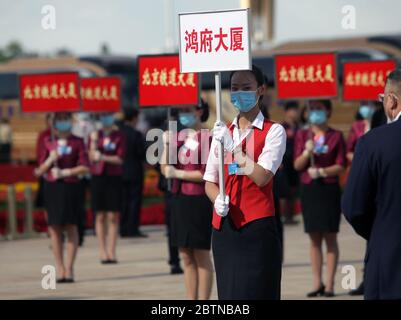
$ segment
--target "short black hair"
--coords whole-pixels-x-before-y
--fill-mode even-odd
[[[131,121],[136,118],[138,117],[139,113],[138,109],[134,108],[130,107],[132,108],[124,108],[124,120],[127,121]]]
[[[250,70],[242,70],[251,72],[254,76],[257,82],[258,86],[259,87],[265,84],[267,84],[268,80],[267,76],[265,76],[261,69],[255,65],[252,65],[252,69]],[[233,75],[237,72],[240,72],[240,70],[236,70],[238,71],[232,71],[230,75],[230,87]]]
[[[395,84],[398,88],[399,93],[401,94],[401,69],[399,68],[390,72],[387,77],[387,82],[390,81],[390,82]]]
[[[285,102],[284,106],[284,110],[286,111],[292,109],[299,109],[299,105],[298,101],[288,101],[286,102]]]
[[[200,121],[202,122],[206,122],[208,120],[210,112],[209,109],[209,104],[205,101],[202,98],[201,100],[201,104],[197,106],[196,107],[197,110],[203,110],[202,117],[201,115]]]
[[[326,99],[322,99],[320,100],[312,100],[309,102],[316,102],[322,104],[323,104],[326,109],[326,110],[331,111],[332,111],[332,104],[331,100]]]

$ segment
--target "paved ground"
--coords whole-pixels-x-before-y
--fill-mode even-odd
[[[44,290],[41,286],[41,269],[43,265],[53,264],[52,254],[49,248],[49,240],[45,237],[27,240],[0,241],[0,299],[185,299],[185,293],[182,275],[170,275],[167,263],[167,250],[164,226],[150,226],[142,229],[150,235],[148,239],[136,239],[120,240],[118,249],[119,265],[99,265],[96,239],[92,235],[86,238],[85,246],[79,250],[76,266],[76,284],[58,284],[56,290]],[[311,289],[311,273],[309,264],[308,237],[303,233],[301,225],[286,227],[285,244],[285,261],[283,270],[282,289],[282,299],[305,299],[305,293]],[[355,235],[349,226],[343,220],[340,236],[340,265],[338,271],[336,285],[337,299],[351,299],[341,287],[341,266],[346,265],[354,265],[358,284],[362,276],[362,260],[365,245],[363,240]],[[212,298],[217,299],[215,285]]]

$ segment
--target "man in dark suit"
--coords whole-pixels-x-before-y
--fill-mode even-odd
[[[400,167],[401,161],[401,111],[401,68],[389,74],[382,99],[385,111],[389,124],[374,129],[363,136],[358,141],[347,184],[343,195],[342,208],[345,216],[358,234],[368,240],[368,248],[365,259],[365,299],[401,299],[401,171]]]
[[[138,110],[134,109],[127,109],[124,113],[124,123],[120,124],[120,129],[126,140],[126,150],[123,165],[123,184],[122,209],[120,223],[120,233],[121,237],[146,237],[146,235],[140,232],[139,228],[140,220],[140,213],[142,202],[142,196],[144,176],[144,164],[146,153],[144,137],[139,131],[135,129],[138,118]]]

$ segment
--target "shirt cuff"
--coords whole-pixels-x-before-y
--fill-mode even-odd
[[[218,183],[218,178],[216,178],[216,176],[212,174],[205,173],[203,176],[203,180],[214,183]]]
[[[256,163],[259,165],[264,168],[264,169],[269,171],[273,173],[273,174],[277,174],[276,173],[278,169],[278,167],[273,167],[273,163],[272,162],[268,162],[260,161],[260,160]]]

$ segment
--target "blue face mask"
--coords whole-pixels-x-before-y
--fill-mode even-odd
[[[81,113],[77,113],[76,116],[79,121],[88,121],[90,119],[89,114],[84,112],[79,112]]]
[[[247,112],[251,110],[252,108],[256,106],[257,102],[257,100],[256,91],[233,91],[235,92],[231,92],[231,103],[241,112]]]
[[[179,121],[181,124],[182,125],[186,127],[191,127],[195,125],[197,120],[195,115],[193,113],[189,112],[181,112],[183,113],[179,113]]]
[[[310,123],[315,124],[322,124],[326,122],[327,120],[327,115],[325,111],[323,110],[312,110],[311,112],[310,110],[309,119]]]
[[[363,119],[370,119],[372,116],[374,112],[374,109],[369,106],[365,105],[363,105],[359,107],[359,112]]]
[[[60,132],[67,132],[71,130],[72,124],[70,120],[57,120],[54,125],[55,129]]]
[[[114,116],[112,115],[104,115],[106,116],[101,116],[100,119],[101,122],[104,127],[109,127],[113,125],[114,123]]]

